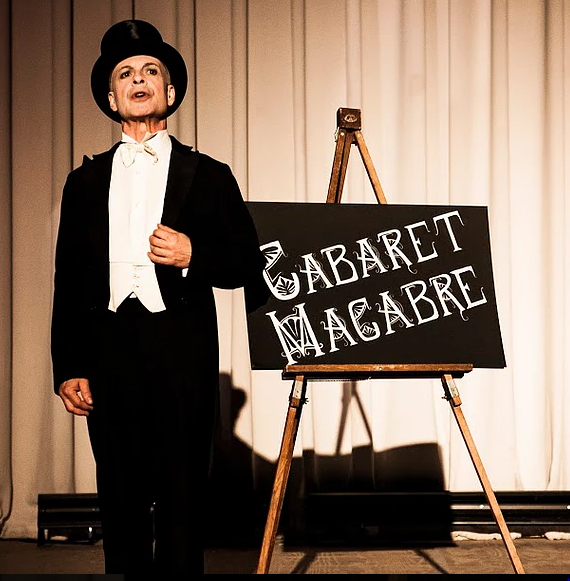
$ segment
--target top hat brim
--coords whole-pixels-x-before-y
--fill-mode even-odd
[[[116,46],[112,54],[101,54],[93,66],[91,77],[91,88],[94,99],[98,106],[108,117],[117,122],[122,122],[119,114],[110,108],[108,96],[110,75],[117,64],[124,60],[133,56],[146,55],[154,57],[161,61],[169,71],[170,77],[170,83],[175,89],[175,102],[167,108],[166,118],[178,109],[186,93],[188,79],[186,66],[183,57],[175,48],[164,42],[150,42],[140,39],[131,39],[129,42]]]

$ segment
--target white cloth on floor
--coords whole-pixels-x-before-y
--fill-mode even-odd
[[[451,535],[453,541],[468,540],[498,540],[502,538],[501,533],[479,533],[468,531],[452,531]],[[521,538],[522,534],[514,532],[510,532],[511,539],[516,539]]]

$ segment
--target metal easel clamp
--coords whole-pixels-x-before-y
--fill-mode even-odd
[[[340,129],[340,128],[354,130],[359,130],[362,128],[361,119],[361,112],[359,109],[345,108],[339,108],[337,111],[337,128]]]

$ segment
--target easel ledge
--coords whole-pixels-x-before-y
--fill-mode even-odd
[[[282,379],[294,379],[298,376],[303,376],[310,380],[329,380],[337,378],[339,373],[344,379],[359,380],[386,378],[398,379],[419,378],[429,378],[438,379],[447,374],[455,378],[460,378],[473,369],[473,364],[390,364],[357,364],[335,365],[301,365],[297,364],[287,365],[282,372]]]

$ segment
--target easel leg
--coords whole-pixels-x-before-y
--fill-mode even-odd
[[[301,415],[302,406],[305,402],[305,396],[307,380],[305,376],[297,376],[294,381],[290,397],[290,402],[285,425],[272,493],[257,570],[256,574],[264,574],[268,573],[274,546],[288,478],[290,470],[296,437]]]
[[[362,158],[363,162],[377,199],[380,204],[386,204],[387,202],[377,174],[372,162],[371,157],[360,130],[356,130],[354,134],[355,140]]]
[[[335,152],[327,197],[327,203],[336,203],[340,202],[344,183],[351,146],[353,142],[354,134],[344,129],[339,129],[337,134]]]
[[[506,523],[477,450],[464,416],[461,409],[461,400],[453,377],[446,373],[442,378],[442,382],[444,390],[464,440],[480,481],[507,550],[514,569],[516,573],[525,573]]]

